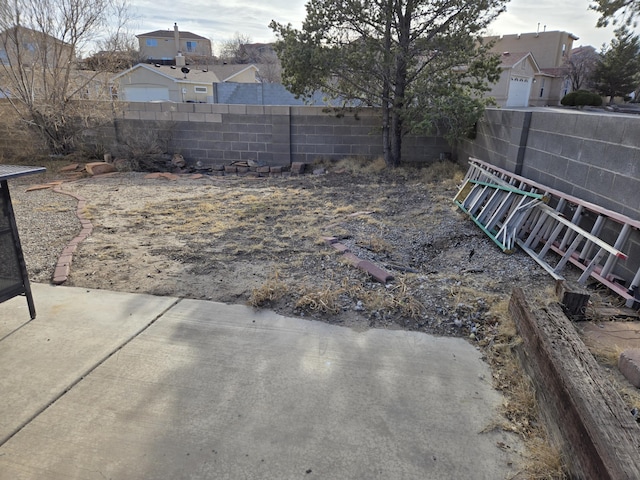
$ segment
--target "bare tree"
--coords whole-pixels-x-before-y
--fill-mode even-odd
[[[601,57],[592,46],[580,47],[573,50],[571,55],[565,63],[568,70],[567,76],[571,82],[571,88],[573,92],[581,89],[591,90],[593,87],[593,72]]]
[[[102,40],[109,44],[109,40],[100,37],[114,22],[120,26],[126,20],[127,0],[0,0],[0,88],[0,92],[5,96],[24,122],[35,129],[45,141],[51,153],[67,154],[73,151],[77,140],[85,128],[90,128],[113,109],[107,104],[103,111],[96,112],[97,107],[88,108],[85,100],[110,100],[107,80],[98,72],[79,71],[76,67],[76,58],[79,52],[86,51],[91,43]],[[116,36],[110,41],[119,42],[121,37]]]
[[[221,46],[220,57],[224,62],[235,64],[244,64],[251,63],[244,45],[251,43],[251,38],[247,35],[236,32],[233,38],[222,42]]]

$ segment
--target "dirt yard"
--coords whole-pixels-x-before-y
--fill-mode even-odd
[[[291,316],[311,318],[356,329],[387,328],[414,330],[432,334],[464,337],[479,349],[492,368],[494,385],[505,393],[504,420],[497,427],[513,431],[531,440],[528,475],[540,467],[545,476],[525,478],[563,478],[561,458],[547,445],[539,423],[531,388],[513,358],[512,347],[517,332],[506,311],[512,288],[521,286],[534,303],[554,301],[554,281],[525,253],[504,254],[452,201],[465,172],[453,163],[439,163],[427,168],[384,170],[380,166],[349,161],[325,166],[326,173],[284,177],[254,178],[243,176],[181,176],[177,179],[149,178],[144,173],[124,172],[63,182],[61,189],[87,199],[82,215],[93,223],[93,231],[75,253],[66,285],[247,304]],[[31,281],[49,282],[60,251],[80,230],[74,199],[49,190],[25,191],[28,184],[66,178],[55,167],[45,178],[21,180],[11,188]],[[334,237],[358,258],[370,261],[395,278],[384,285],[354,266],[342,252],[327,243],[324,237]]]
[[[514,285],[543,294],[553,282],[526,254],[505,255],[469,220],[455,209],[452,201],[463,172],[446,163],[432,168],[372,175],[337,167],[323,175],[308,174],[289,178],[207,177],[196,179],[186,176],[177,180],[147,179],[142,173],[125,173],[84,179],[64,184],[63,188],[87,199],[85,214],[95,227],[74,256],[68,285],[238,303],[269,308],[286,315],[306,316],[359,329],[373,327],[409,329],[444,335],[466,336],[479,342],[491,335],[496,323],[496,310],[501,311]],[[335,237],[359,258],[369,260],[394,276],[385,286],[345,261],[343,254],[322,240],[330,236]]]

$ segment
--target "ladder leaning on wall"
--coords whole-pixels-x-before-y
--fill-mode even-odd
[[[633,278],[624,278],[613,273],[614,269],[620,260],[633,264],[624,252],[630,250],[631,231],[640,229],[640,222],[530,180],[474,158],[470,158],[468,171],[454,201],[505,253],[512,253],[516,244],[528,254],[551,275],[557,280],[565,280],[561,273],[568,262],[582,270],[578,283],[585,284],[589,278],[593,278],[623,298],[627,307],[637,306],[639,302],[640,266]],[[550,258],[550,252],[557,254],[555,258]]]

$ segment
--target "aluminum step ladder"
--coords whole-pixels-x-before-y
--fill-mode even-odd
[[[590,277],[606,286],[624,299],[626,307],[632,307],[640,302],[637,296],[640,283],[640,266],[633,278],[622,278],[612,273],[618,262],[630,260],[625,252],[630,250],[629,239],[632,231],[640,229],[640,223],[630,218],[566,194],[471,157],[465,179],[454,201],[504,252],[511,252],[515,243],[557,280],[563,280],[561,273],[568,262],[582,270],[578,283],[585,284]],[[555,258],[551,253],[555,253],[560,259]]]

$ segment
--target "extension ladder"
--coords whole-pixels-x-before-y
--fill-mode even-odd
[[[629,240],[631,232],[640,228],[640,223],[630,218],[550,188],[472,157],[469,162],[470,167],[454,201],[504,252],[511,253],[515,243],[557,280],[563,280],[561,273],[568,262],[582,270],[578,283],[585,284],[590,277],[606,286],[624,299],[626,306],[631,307],[639,301],[636,297],[640,283],[640,266],[632,279],[625,279],[612,273],[618,261],[627,261],[628,257],[622,250],[630,250]],[[549,259],[549,252],[555,252],[560,258],[555,262]],[[616,239],[610,244],[606,239]]]

